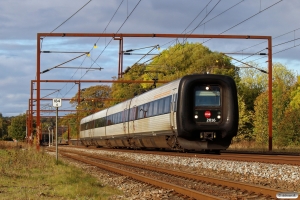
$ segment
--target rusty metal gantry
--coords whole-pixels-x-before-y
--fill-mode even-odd
[[[116,40],[119,40],[119,57],[118,78],[122,78],[123,64],[123,39],[131,37],[140,38],[195,38],[193,39],[200,38],[204,38],[227,39],[254,39],[267,40],[268,44],[268,96],[269,103],[268,108],[269,113],[268,114],[268,119],[269,125],[268,123],[269,135],[269,151],[273,150],[272,149],[272,36],[243,35],[223,35],[201,34],[156,34],[152,33],[148,34],[130,33],[37,33],[37,68],[36,72],[37,92],[36,97],[37,101],[36,110],[37,117],[36,122],[38,126],[40,123],[40,85],[41,81],[40,76],[40,70],[41,38],[44,37],[110,37]]]

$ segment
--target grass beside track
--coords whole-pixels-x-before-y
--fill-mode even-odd
[[[78,169],[60,161],[57,164],[54,157],[49,155],[41,150],[39,152],[33,148],[26,149],[16,148],[8,148],[0,142],[0,199],[79,199],[109,199],[110,196],[123,193],[115,189],[104,185],[95,178],[79,169]]]
[[[252,141],[248,142],[249,141],[243,141],[239,142],[234,142],[229,146],[228,150],[246,151],[251,152],[269,152],[269,149],[268,144],[264,145],[259,145]],[[272,152],[277,153],[275,152],[286,153],[300,153],[300,147],[298,146],[291,146],[279,147],[275,145],[273,145],[272,148]]]

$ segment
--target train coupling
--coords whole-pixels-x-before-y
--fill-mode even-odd
[[[217,136],[216,132],[200,132],[200,139],[203,140],[212,140],[216,138]]]

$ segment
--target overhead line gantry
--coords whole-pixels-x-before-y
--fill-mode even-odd
[[[41,72],[40,70],[40,66],[41,42],[42,37],[111,37],[115,40],[119,40],[119,59],[118,74],[118,78],[122,78],[123,66],[123,39],[126,38],[172,38],[203,38],[226,39],[259,39],[268,41],[268,48],[267,46],[268,54],[268,97],[269,101],[268,110],[269,110],[268,117],[269,125],[268,123],[269,133],[269,150],[272,151],[272,36],[246,35],[223,35],[201,34],[159,34],[151,33],[147,34],[147,33],[143,34],[135,33],[37,33],[37,64],[36,77],[37,87],[36,85],[37,92],[36,96],[37,100],[37,111],[36,109],[37,117],[37,124],[39,127],[40,121],[40,85],[41,81],[40,76]]]

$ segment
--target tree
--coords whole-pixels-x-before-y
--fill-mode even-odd
[[[297,79],[297,81],[292,90],[291,97],[291,99],[290,106],[295,109],[300,109],[300,76],[298,76]]]
[[[8,127],[10,124],[10,119],[7,117],[3,117],[2,113],[0,113],[0,139],[5,139],[3,140],[11,139],[8,136]]]
[[[272,92],[273,100],[272,104],[273,108],[273,115],[272,119],[273,123],[272,125],[273,131],[272,129],[274,144],[282,147],[285,143],[282,139],[287,134],[284,127],[288,128],[288,123],[285,125],[282,123],[285,118],[286,113],[290,113],[289,107],[291,100],[291,96],[293,85],[295,85],[295,77],[291,71],[290,71],[284,66],[278,63],[273,65],[273,85]],[[268,103],[268,91],[264,91],[266,92],[261,93],[255,101],[254,108],[255,112],[254,123],[254,133],[256,136],[256,140],[262,144],[266,144],[268,140]]]
[[[23,141],[26,135],[26,114],[22,114],[18,116],[12,118],[11,123],[11,124],[8,128],[8,135],[12,138],[14,139]]]
[[[71,113],[69,114],[68,114],[64,117],[59,120],[59,125],[67,125],[70,129],[70,137],[73,138],[77,138],[79,131],[79,129],[78,131],[80,121],[79,120],[83,118],[86,115],[82,115],[75,113]],[[67,132],[63,134],[63,138],[67,139]]]
[[[4,132],[5,134],[3,123],[4,125],[3,120],[2,113],[0,113],[0,137],[1,139],[4,135]]]
[[[186,43],[182,44],[177,44],[162,52],[159,56],[155,57],[151,63],[147,64],[137,64],[126,69],[122,80],[141,80],[150,81],[154,79],[158,80],[171,81],[180,78],[185,75],[192,74],[199,74],[208,73],[229,75],[236,79],[238,76],[238,70],[230,63],[230,59],[222,54],[210,51],[208,48],[198,43]],[[144,83],[140,84],[132,83],[125,83],[123,84],[113,84],[112,91],[113,97],[127,99],[143,93],[154,88],[153,84]],[[155,86],[158,87],[163,84],[156,84]]]
[[[75,107],[76,107],[77,113],[72,113],[67,115],[61,119],[60,118],[59,124],[62,125],[66,125],[70,127],[70,136],[73,138],[77,138],[77,136],[79,132],[78,127],[79,129],[80,120],[86,116],[101,110],[110,106],[111,105],[109,101],[106,99],[111,99],[111,87],[107,85],[96,85],[98,86],[93,86],[88,88],[82,89],[80,92],[80,103],[78,103],[78,92],[70,101],[71,105]]]
[[[78,92],[70,101],[70,103],[74,106],[76,106],[76,109],[81,111],[82,112],[86,115],[88,115],[100,110],[101,110],[109,106],[108,100],[107,102],[106,99],[111,98],[111,87],[106,85],[96,85],[98,86],[93,86],[88,88],[82,89],[80,93],[80,103],[78,103]]]
[[[282,147],[289,146],[299,146],[300,144],[300,91],[300,78],[298,75],[297,80],[297,81],[291,88],[290,97],[290,101],[285,104],[288,104],[283,116],[280,121],[278,128],[278,134],[279,132],[278,139],[278,145]]]
[[[234,139],[234,141],[239,142],[243,140],[245,140],[250,141],[254,139],[253,132],[253,118],[254,112],[250,110],[248,110],[246,105],[244,99],[238,95],[239,114],[239,116],[238,134]]]

